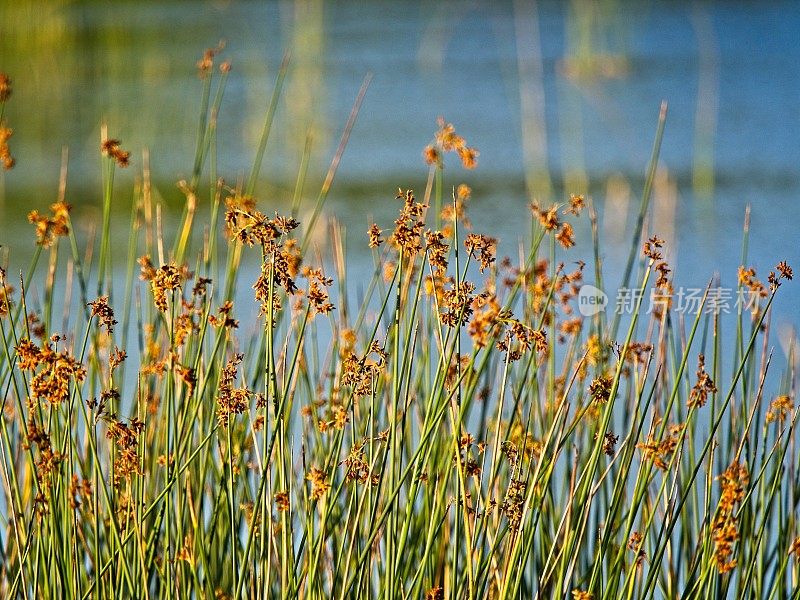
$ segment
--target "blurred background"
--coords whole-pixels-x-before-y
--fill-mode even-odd
[[[746,205],[753,205],[748,262],[763,276],[781,259],[800,269],[800,42],[800,2],[579,1],[368,2],[193,0],[80,1],[6,0],[0,3],[0,70],[13,78],[14,91],[5,112],[17,167],[0,175],[0,244],[12,249],[8,260],[14,265],[30,252],[32,233],[24,218],[31,208],[44,208],[56,199],[63,148],[69,149],[67,198],[75,207],[77,223],[91,223],[101,204],[99,140],[102,121],[132,154],[132,165],[115,181],[120,208],[127,216],[135,179],[141,176],[142,150],[149,149],[155,195],[177,211],[182,197],[175,183],[191,174],[202,85],[195,64],[206,48],[227,41],[221,58],[233,66],[219,119],[218,170],[231,185],[248,176],[281,57],[291,49],[291,63],[256,193],[268,211],[288,205],[308,134],[312,142],[306,202],[312,205],[357,92],[367,72],[374,75],[325,209],[347,228],[352,264],[369,264],[365,231],[373,219],[388,228],[398,207],[393,198],[398,186],[423,191],[428,171],[421,154],[442,114],[480,153],[478,169],[467,172],[454,162],[446,166],[447,185],[468,184],[475,190],[470,211],[476,230],[502,238],[501,250],[514,254],[517,241],[528,233],[528,203],[535,198],[546,204],[580,193],[590,195],[601,216],[605,265],[611,281],[626,257],[662,99],[670,103],[648,231],[667,239],[678,285],[704,287],[712,273],[720,273],[723,286],[735,287]],[[796,323],[797,283],[786,286],[775,313],[782,324]],[[587,229],[567,259],[590,258]]]

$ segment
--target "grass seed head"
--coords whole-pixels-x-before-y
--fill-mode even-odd
[[[12,86],[12,80],[6,73],[0,72],[0,102],[5,102],[9,99],[12,94],[13,89]]]
[[[120,167],[125,168],[129,166],[130,162],[130,152],[123,150],[120,145],[122,143],[117,139],[105,139],[101,145],[101,151],[103,155],[107,156],[112,160]]]

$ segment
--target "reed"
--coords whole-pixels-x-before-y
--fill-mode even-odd
[[[471,190],[457,181],[460,168],[475,169],[480,155],[443,119],[423,154],[428,183],[422,194],[399,190],[395,223],[374,223],[362,237],[374,261],[369,277],[349,282],[343,230],[332,220],[324,242],[312,239],[369,82],[365,80],[314,204],[303,206],[310,146],[307,142],[289,215],[279,215],[258,193],[259,174],[289,61],[281,65],[247,182],[231,186],[216,173],[216,126],[230,66],[215,48],[197,64],[201,75],[200,114],[191,180],[178,184],[187,200],[178,226],[167,232],[150,191],[148,158],[137,159],[104,131],[99,150],[103,164],[102,219],[96,237],[78,239],[63,188],[49,212],[30,212],[37,249],[24,276],[0,271],[0,382],[4,399],[0,426],[0,589],[6,598],[428,598],[575,598],[795,598],[800,568],[794,341],[785,360],[772,356],[770,314],[792,272],[784,261],[763,282],[748,264],[746,220],[738,292],[750,301],[728,317],[713,307],[713,281],[690,315],[679,314],[663,241],[643,233],[666,114],[663,106],[624,277],[633,295],[629,315],[580,311],[584,277],[604,281],[595,207],[582,195],[530,206],[530,234],[517,259],[497,257],[498,240],[467,216]],[[128,239],[121,245],[112,240],[115,173],[123,168],[139,169]],[[0,74],[0,159],[11,161],[3,109],[11,97],[11,80]],[[578,230],[592,231],[592,256],[579,260],[574,239]]]

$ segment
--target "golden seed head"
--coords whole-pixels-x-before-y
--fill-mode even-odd
[[[766,423],[776,422],[780,423],[784,421],[794,408],[792,400],[789,395],[779,395],[771,402],[770,407],[766,414]]]
[[[578,217],[585,206],[584,196],[582,195],[571,194],[569,202],[569,206],[564,210],[564,214],[572,214]]]
[[[51,216],[43,215],[36,210],[31,211],[28,215],[28,221],[35,225],[37,244],[44,247],[51,247],[55,242],[57,237],[63,237],[69,235],[69,213],[71,209],[70,205],[64,202],[58,202],[51,205]]]
[[[566,222],[562,224],[561,228],[555,236],[556,240],[561,244],[561,246],[567,249],[575,245],[574,236],[574,231],[572,225]]]
[[[326,475],[324,471],[313,466],[305,477],[312,484],[311,497],[312,499],[317,500],[321,499],[327,492],[331,488],[331,484],[327,480]]]
[[[446,153],[454,153],[458,155],[464,168],[469,169],[474,169],[477,165],[477,158],[480,154],[476,148],[468,146],[464,138],[456,133],[454,126],[446,122],[441,116],[437,120],[438,128],[434,137],[434,143],[426,146],[423,152],[423,157],[427,165],[441,167],[443,164],[443,155]]]
[[[12,137],[13,133],[12,129],[5,126],[4,122],[0,122],[0,162],[2,162],[4,170],[10,170],[15,166],[16,161],[12,155],[7,141]]]

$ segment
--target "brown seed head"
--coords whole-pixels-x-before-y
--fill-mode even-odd
[[[791,281],[793,273],[791,268],[786,261],[782,261],[775,267],[779,273],[780,278],[784,278]]]
[[[370,227],[368,231],[369,239],[369,248],[376,248],[380,246],[384,241],[381,237],[382,230],[377,226],[374,222]]]
[[[697,381],[690,392],[690,396],[687,405],[690,408],[699,408],[705,405],[709,394],[716,393],[717,389],[713,381],[709,375],[705,370],[704,365],[704,354],[699,354],[698,358]]]
[[[279,512],[284,512],[289,510],[290,506],[289,494],[286,491],[276,492],[275,497],[276,507]]]
[[[43,215],[36,210],[31,211],[28,215],[28,221],[34,225],[37,239],[36,244],[45,247],[49,247],[53,245],[57,237],[62,237],[69,234],[69,220],[68,216],[72,206],[64,202],[57,202],[50,206],[51,212],[51,216]]]
[[[656,236],[653,236],[643,244],[643,254],[647,257],[654,261],[662,260],[662,254],[658,250],[662,248],[665,240],[660,239]]]
[[[0,72],[0,102],[4,102],[8,100],[12,93],[12,81],[10,77],[5,73]]]
[[[564,214],[572,214],[578,216],[584,207],[585,203],[584,196],[580,195],[571,194],[569,202],[569,206],[564,210]]]
[[[479,261],[480,265],[480,271],[482,272],[495,262],[497,241],[495,238],[483,235],[469,233],[466,238],[464,244],[471,256]]]
[[[99,319],[101,326],[104,326],[109,336],[113,331],[113,326],[119,322],[114,319],[114,314],[113,309],[108,305],[109,297],[107,296],[102,296],[86,305],[91,307],[91,316]]]
[[[107,139],[102,142],[101,147],[102,154],[110,158],[117,163],[117,165],[124,168],[129,166],[130,152],[122,150],[120,146],[121,142],[117,139]]]
[[[561,228],[555,236],[556,240],[560,243],[561,246],[567,249],[575,245],[574,236],[574,231],[572,225],[566,222],[562,224]]]

